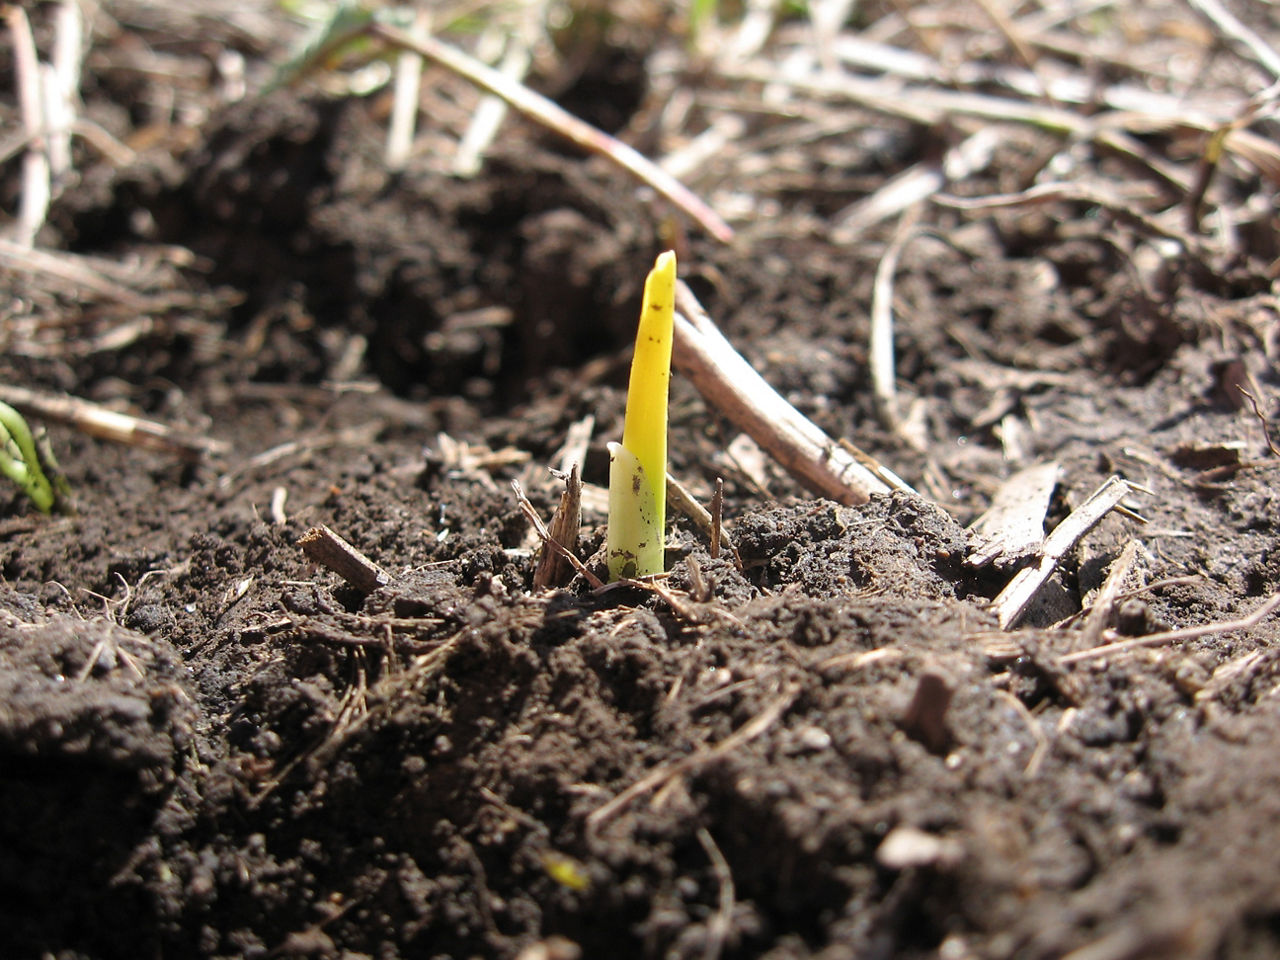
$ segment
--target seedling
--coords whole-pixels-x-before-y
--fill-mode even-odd
[[[676,259],[674,252],[661,253],[647,277],[627,396],[622,444],[610,443],[609,519],[606,546],[607,563],[610,580],[659,574],[664,571],[668,400],[673,335]]]
[[[0,472],[19,485],[41,512],[49,513],[53,507],[56,499],[55,488],[42,467],[42,457],[32,433],[19,411],[0,401]],[[46,448],[43,460],[56,475],[57,465]]]

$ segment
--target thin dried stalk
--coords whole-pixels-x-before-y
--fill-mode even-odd
[[[31,247],[45,219],[51,196],[51,173],[45,129],[45,115],[41,69],[29,21],[24,10],[14,4],[5,10],[13,46],[14,67],[23,127],[28,139],[23,168],[23,187],[13,235],[14,241],[21,246]]]
[[[327,526],[319,525],[308,530],[296,543],[312,562],[322,565],[337,574],[351,586],[366,595],[391,582],[390,576],[378,565]]]
[[[530,522],[545,548],[555,552],[570,564],[577,573],[581,574],[593,589],[600,589],[605,586],[604,582],[592,572],[571,550],[554,538],[528,498],[518,480],[512,480],[511,484],[521,511]]]
[[[35,273],[66,282],[133,310],[142,311],[148,307],[148,299],[137,292],[103,275],[87,257],[60,251],[35,250],[14,240],[0,239],[0,267]]]
[[[85,50],[83,19],[78,0],[62,0],[55,14],[55,37],[50,72],[51,82],[45,92],[44,105],[49,134],[49,158],[52,176],[57,179],[71,170],[71,136],[76,123],[76,102],[79,96],[83,54]]]
[[[420,86],[423,63],[422,55],[406,50],[397,55],[394,76],[394,95],[385,154],[385,161],[389,170],[396,172],[404,170],[411,152],[419,107]],[[412,35],[416,37],[426,36],[429,30],[430,16],[425,10],[418,10],[412,29]]]
[[[995,150],[1004,138],[1000,130],[988,127],[980,130],[949,150],[940,164],[930,163],[916,164],[890,179],[873,193],[851,204],[835,216],[831,237],[836,243],[849,244],[855,242],[873,227],[936,195],[951,181],[966,179],[987,166]]]
[[[735,900],[735,887],[729,863],[706,828],[699,827],[696,835],[712,865],[712,869],[718,885],[717,909],[707,923],[707,941],[703,950],[703,960],[718,960],[732,931]]]
[[[711,512],[703,507],[689,490],[668,472],[667,477],[667,495],[669,503],[690,519],[708,536],[711,546],[711,557],[716,558],[722,548],[732,553],[737,557],[737,553],[728,534],[723,528],[721,515],[717,512],[716,501],[713,496]],[[717,489],[720,493],[721,507],[723,502],[722,481],[717,478]],[[737,565],[741,567],[741,561],[737,560]]]
[[[769,730],[784,714],[796,697],[799,689],[792,687],[785,690],[758,713],[718,743],[668,764],[659,767],[637,781],[606,803],[589,814],[586,821],[588,832],[594,832],[618,814],[636,799],[659,788],[674,777],[690,772],[719,757],[730,754]]]
[[[226,452],[226,445],[209,438],[188,435],[159,422],[139,418],[102,407],[77,397],[47,394],[12,385],[0,385],[0,399],[24,411],[33,413],[45,419],[68,423],[85,434],[125,445],[154,450],[194,462],[210,455]]]
[[[1270,596],[1250,614],[1243,618],[1158,633],[1126,640],[1117,640],[1104,645],[1066,655],[1059,659],[1060,664],[1076,663],[1134,649],[1166,645],[1175,642],[1197,639],[1204,636],[1251,629],[1256,626],[1280,606],[1280,592]],[[1115,636],[1114,631],[1105,631],[1104,637]]]
[[[794,91],[861,104],[869,109],[931,126],[953,118],[967,116],[985,120],[1024,124],[1079,137],[1091,137],[1100,129],[1124,129],[1142,133],[1177,127],[1204,130],[1216,129],[1236,115],[1245,97],[1189,100],[1120,84],[1097,92],[1096,100],[1111,110],[1094,116],[1058,107],[1009,98],[919,84],[905,85],[891,78],[872,78],[843,75],[786,76],[772,63],[754,62],[724,67],[725,79],[740,82],[784,85]],[[1080,102],[1081,94],[1059,97],[1057,89],[1052,91],[1054,102]]]
[[[1018,59],[1027,70],[1034,74],[1036,73],[1037,57],[1009,16],[992,0],[973,0],[980,7],[1006,41]],[[1039,83],[1042,92],[1046,92],[1044,83]]]
[[[1082,631],[1089,647],[1096,646],[1108,623],[1112,620],[1126,580],[1133,568],[1138,555],[1139,543],[1135,540],[1130,540],[1112,565],[1104,582],[1085,617]]]
[[[1213,23],[1224,35],[1233,40],[1276,78],[1280,79],[1280,54],[1256,33],[1245,25],[1217,0],[1188,0],[1189,4]]]
[[[712,524],[710,555],[713,560],[718,558],[721,545],[723,514],[723,480],[720,476],[715,479],[715,486],[710,509]]]
[[[906,489],[900,481],[892,485],[864,464],[865,455],[858,456],[828,436],[776,392],[724,338],[686,285],[678,282],[674,366],[694,384],[708,404],[735,423],[803,485],[814,493],[845,504],[865,504],[872,494],[888,493],[892,488]]]
[[[885,428],[897,432],[901,427],[896,386],[895,359],[893,339],[893,301],[894,279],[901,253],[912,236],[921,212],[920,205],[910,208],[900,222],[878,265],[873,285],[869,358],[873,393],[877,414]]]
[[[508,110],[507,102],[493,94],[486,94],[476,107],[470,123],[459,144],[453,163],[453,171],[456,175],[469,178],[479,174],[484,154],[495,139]],[[509,36],[506,49],[497,68],[500,73],[516,83],[522,83],[533,61],[531,30],[527,22]]]
[[[565,137],[580,147],[605,156],[656,191],[690,216],[714,237],[723,242],[731,240],[735,232],[712,209],[682,184],[636,150],[569,113],[553,102],[462,51],[433,37],[416,38],[392,25],[374,22],[367,28],[369,33],[400,49],[412,51],[442,66],[492,94],[500,97],[519,112]]]

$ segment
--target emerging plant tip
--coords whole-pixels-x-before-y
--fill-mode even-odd
[[[647,277],[628,390],[622,444],[610,444],[610,504],[606,550],[610,580],[656,574],[664,571],[668,396],[673,338],[676,259],[674,252],[661,253]]]
[[[44,472],[37,444],[25,420],[19,412],[7,404],[0,403],[0,472],[21,487],[37,508],[44,513],[49,513],[54,506],[56,494],[54,487]]]

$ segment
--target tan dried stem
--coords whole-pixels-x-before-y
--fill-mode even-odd
[[[868,468],[869,456],[852,452],[843,443],[833,440],[775,391],[725,339],[687,286],[681,282],[677,286],[674,366],[693,383],[707,403],[745,432],[801,484],[814,493],[845,504],[866,503],[870,496],[908,487],[888,470]]]
[[[649,186],[691,217],[719,241],[728,242],[734,235],[733,229],[703,201],[682,184],[633,148],[576,117],[545,97],[460,50],[431,36],[415,37],[391,25],[374,22],[367,29],[370,34],[399,49],[411,51],[455,73],[484,90],[499,97],[520,113],[563,136],[582,148],[606,157]]]
[[[1280,606],[1280,592],[1270,596],[1249,615],[1239,619],[1162,632],[1132,639],[1118,640],[1096,647],[1065,655],[1058,662],[1063,665],[1101,658],[1117,653],[1169,644],[1218,634],[1251,629],[1259,624]],[[1115,637],[1114,631],[1106,631],[1103,637]]]
[[[34,413],[45,419],[67,423],[88,435],[126,445],[158,451],[192,462],[227,451],[226,445],[210,438],[191,435],[155,421],[140,418],[102,407],[77,397],[44,393],[8,384],[0,386],[0,399],[22,410]]]

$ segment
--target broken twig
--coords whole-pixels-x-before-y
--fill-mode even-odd
[[[567,547],[553,536],[544,523],[525,493],[523,487],[517,479],[512,479],[511,484],[521,511],[533,526],[545,549],[549,549],[559,555],[571,565],[575,571],[582,575],[593,589],[599,589],[605,586],[604,582],[587,568],[585,564]]]
[[[915,692],[899,725],[909,736],[923,745],[931,752],[940,754],[945,752],[952,739],[945,718],[954,694],[954,687],[948,677],[937,669],[926,669],[919,674]]]
[[[535,590],[563,586],[571,580],[574,568],[567,558],[548,544],[553,541],[575,557],[581,520],[581,499],[582,485],[578,465],[575,461],[563,477],[565,485],[560,502],[553,516],[546,541],[534,572],[532,584]]]
[[[872,494],[885,494],[896,488],[907,489],[899,480],[894,486],[865,466],[862,460],[833,440],[775,391],[725,339],[685,283],[677,283],[674,367],[689,378],[707,402],[754,439],[798,481],[814,493],[847,505],[866,503]]]
[[[722,517],[715,512],[715,499],[711,512],[701,505],[691,492],[673,476],[667,473],[667,493],[668,501],[673,507],[693,521],[708,537],[711,544],[711,555],[714,559],[722,548],[738,556],[728,533],[722,528]]]
[[[1142,637],[1123,640],[1115,640],[1104,645],[1065,655],[1058,660],[1061,665],[1076,663],[1130,650],[1164,645],[1175,642],[1197,639],[1204,636],[1250,629],[1258,625],[1280,605],[1280,592],[1270,596],[1250,614],[1243,618],[1152,634]],[[1104,632],[1103,637],[1108,639],[1118,636],[1112,629]]]
[[[327,526],[319,525],[308,530],[297,542],[307,557],[313,562],[324,566],[338,575],[355,589],[366,595],[391,582],[390,576],[377,564],[371,560]]]

